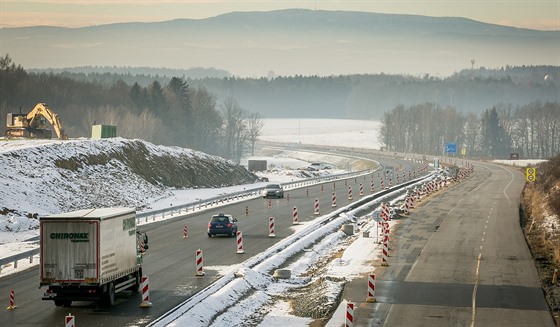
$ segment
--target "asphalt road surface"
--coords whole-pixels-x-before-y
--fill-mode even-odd
[[[354,326],[555,326],[539,282],[538,275],[519,223],[519,209],[520,195],[525,182],[524,175],[511,168],[490,164],[475,164],[475,173],[468,179],[422,201],[408,217],[402,218],[400,225],[391,236],[389,244],[389,267],[381,267],[380,262],[376,263],[376,274],[375,303],[366,303],[367,281],[363,279],[354,281],[346,285],[343,298],[356,303]]]
[[[55,307],[52,301],[42,301],[41,297],[47,288],[39,288],[39,276],[38,267],[0,278],[0,295],[5,295],[7,307],[10,289],[15,291],[16,310],[0,310],[0,326],[53,326],[62,325],[65,316],[70,313],[74,315],[77,326],[144,326],[182,302],[220,277],[220,267],[238,264],[292,234],[292,208],[298,206],[299,221],[305,223],[318,217],[314,212],[314,198],[320,199],[320,214],[326,214],[336,209],[331,207],[332,193],[337,193],[337,203],[339,207],[350,203],[347,198],[348,187],[353,187],[353,201],[359,200],[359,185],[363,183],[365,194],[370,194],[370,182],[373,176],[377,190],[380,184],[378,172],[366,176],[287,191],[285,199],[274,199],[270,201],[260,198],[212,209],[142,226],[138,229],[149,233],[149,249],[144,257],[144,275],[148,275],[150,282],[150,300],[153,304],[151,308],[140,308],[141,293],[124,292],[117,295],[115,305],[111,307],[102,307],[93,302],[77,301],[72,303],[71,307]],[[206,234],[206,226],[211,215],[221,211],[231,214],[238,218],[239,231],[243,231],[245,254],[236,254],[236,238],[218,237],[209,238]],[[205,277],[195,276],[195,257],[197,248],[203,249]],[[268,221],[269,216],[275,216],[276,238],[269,238]],[[417,168],[419,164],[406,161],[401,164],[403,169]],[[189,236],[183,240],[183,228],[186,224]],[[395,160],[386,160],[391,166],[399,163]],[[247,206],[250,214],[245,214]]]

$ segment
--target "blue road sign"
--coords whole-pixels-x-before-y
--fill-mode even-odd
[[[446,152],[449,153],[455,153],[457,152],[457,148],[456,143],[447,143],[446,146]]]

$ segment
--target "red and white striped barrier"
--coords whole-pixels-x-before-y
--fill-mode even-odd
[[[375,274],[369,274],[368,277],[368,288],[366,302],[373,303],[377,302],[376,301],[375,296]]]
[[[384,241],[383,243],[382,256],[382,266],[388,266],[388,241]]]
[[[268,222],[269,228],[269,233],[268,237],[275,237],[275,222],[274,217],[269,217],[269,224]]]
[[[348,200],[352,200],[353,199],[352,194],[352,188],[350,185],[348,188]]]
[[[241,231],[237,231],[236,235],[237,239],[237,254],[241,254],[244,253],[243,242],[243,238],[242,233]]]
[[[382,212],[382,217],[384,221],[388,221],[390,217],[389,214],[389,209],[387,203],[383,202],[385,203],[382,203],[381,214]]]
[[[382,177],[380,180],[380,187],[382,191],[384,187],[384,181]]]
[[[354,303],[348,301],[346,311],[345,327],[353,327],[354,319]]]
[[[385,224],[383,239],[383,243],[385,243],[389,241],[389,235],[390,231],[389,224],[388,222],[383,223]]]
[[[271,200],[270,198],[268,201],[268,208],[270,209],[272,205]]]
[[[362,196],[364,195],[364,190],[363,183],[360,183],[359,186],[359,195]]]
[[[402,207],[404,211],[405,214],[408,214],[409,206],[409,198],[408,195],[405,199],[405,201]]]
[[[9,307],[8,305],[7,310],[12,310],[16,308],[15,301],[15,294],[14,290],[10,290],[9,299]]]
[[[203,265],[203,253],[201,249],[197,249],[196,252],[196,276],[204,276]]]
[[[396,174],[396,183],[399,184],[400,182],[400,176],[398,171]]]
[[[142,276],[141,279],[141,283],[142,301],[139,307],[146,308],[150,307],[153,305],[152,304],[149,300],[149,278],[146,276]]]
[[[65,327],[75,327],[75,317],[70,314],[72,313],[70,313],[66,316],[65,317]]]
[[[293,225],[295,225],[299,224],[298,210],[297,207],[294,206],[292,211],[293,221]]]
[[[314,202],[314,213],[315,215],[319,215],[320,214],[319,207],[319,200],[317,197]]]
[[[392,178],[389,178],[388,186],[391,187],[392,185]]]
[[[336,193],[334,192],[332,192],[332,198],[331,205],[332,207],[336,207],[337,206],[336,201]]]
[[[188,226],[184,225],[183,234],[183,239],[186,239],[188,237],[187,234],[187,227]]]
[[[373,192],[374,194],[375,188],[375,183],[372,179],[371,184],[370,190],[372,194]]]
[[[248,216],[249,214],[249,208],[247,205],[245,208],[245,215]]]

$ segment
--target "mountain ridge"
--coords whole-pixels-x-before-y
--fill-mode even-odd
[[[99,25],[76,28],[36,27],[4,28],[0,36],[2,51],[8,53],[25,67],[37,68],[97,65],[102,66],[139,66],[183,68],[194,67],[217,67],[242,76],[265,76],[269,70],[284,75],[331,75],[380,72],[418,74],[447,75],[470,66],[471,57],[487,67],[558,64],[560,41],[560,31],[542,31],[491,24],[460,17],[435,17],[412,15],[297,9],[287,9],[267,12],[234,12],[203,19],[177,19],[160,22],[134,22]],[[407,64],[413,59],[423,63],[425,68]],[[37,57],[36,48],[41,48],[41,55]]]

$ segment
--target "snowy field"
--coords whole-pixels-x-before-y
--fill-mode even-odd
[[[381,126],[381,122],[377,121],[363,120],[318,119],[264,119],[265,122],[260,139],[267,141],[310,144],[319,145],[354,147],[373,149],[380,149],[380,144],[378,140],[378,132]]]

